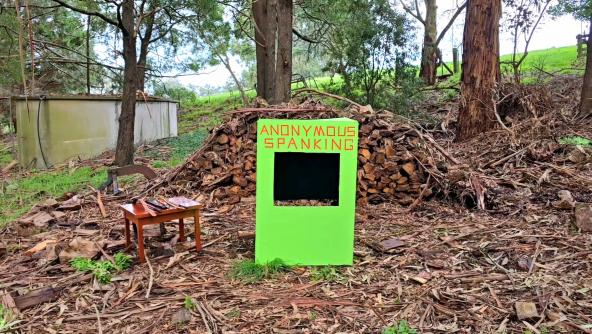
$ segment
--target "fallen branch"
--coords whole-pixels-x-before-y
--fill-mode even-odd
[[[296,97],[298,95],[302,93],[308,92],[311,93],[328,97],[342,101],[344,101],[359,108],[363,108],[365,107],[347,98],[337,95],[319,91],[315,89],[309,88],[304,88],[298,90],[294,93],[292,97]]]
[[[107,215],[103,202],[101,198],[101,194],[100,191],[97,191],[97,203],[99,207],[101,214],[104,217],[102,218],[106,218],[107,216]]]
[[[145,259],[150,271],[150,277],[148,286],[145,298],[148,299],[149,299],[153,283],[154,277],[154,272],[150,261],[146,255],[146,254],[144,254]],[[145,249],[144,252],[144,253],[146,253]]]

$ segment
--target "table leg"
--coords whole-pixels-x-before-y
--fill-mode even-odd
[[[202,250],[201,235],[201,231],[199,215],[199,210],[195,210],[194,214],[195,230],[195,241],[196,251],[198,251],[198,252]]]
[[[184,226],[184,222],[183,218],[180,218],[179,221],[179,240],[180,242],[184,242],[186,240],[185,235]]]
[[[125,244],[126,248],[129,248],[131,244],[130,231],[130,223],[129,219],[125,218],[125,238],[126,242]]]
[[[143,227],[141,221],[138,221],[136,225],[137,225],[138,235],[138,248],[137,250],[139,259],[141,263],[143,263],[147,260],[145,260],[144,246]]]

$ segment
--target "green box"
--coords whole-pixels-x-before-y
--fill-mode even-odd
[[[256,230],[255,252],[256,262],[266,263],[278,258],[290,265],[352,265],[353,257],[358,145],[358,122],[347,118],[311,120],[262,119],[258,121],[257,149]],[[276,206],[276,199],[281,196],[288,198],[301,196],[303,194],[336,199],[331,206]],[[283,169],[275,170],[276,161]]]

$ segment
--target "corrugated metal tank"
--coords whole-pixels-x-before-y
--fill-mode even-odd
[[[118,128],[118,120],[121,108],[121,101],[119,97],[99,96],[50,96],[46,97],[14,97],[13,102],[16,117],[19,161],[23,167],[43,168],[77,158],[91,158],[116,147]],[[135,141],[136,145],[164,138],[177,136],[177,102],[154,98],[138,101],[136,107],[135,130]]]

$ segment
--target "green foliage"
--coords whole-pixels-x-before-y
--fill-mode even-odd
[[[70,263],[75,270],[83,272],[91,272],[100,284],[107,284],[111,281],[113,273],[124,271],[131,266],[132,260],[130,256],[119,251],[114,257],[114,262],[108,261],[97,261],[90,259],[79,257],[73,259]]]
[[[417,330],[411,327],[410,326],[406,320],[402,320],[393,326],[392,326],[385,328],[382,332],[382,334],[417,334]]]
[[[26,34],[30,29],[36,41],[35,51],[36,55],[35,74],[36,86],[43,89],[48,89],[53,93],[74,93],[86,91],[86,70],[84,66],[86,60],[85,56],[86,36],[85,19],[82,15],[65,9],[53,10],[46,9],[56,4],[49,0],[36,0],[34,6],[30,6],[30,16],[34,18],[33,24],[29,27],[24,8],[21,8],[20,18],[22,22],[25,35],[23,39],[23,48],[26,65],[24,70],[27,80],[31,79],[32,69],[30,63],[31,44]],[[0,32],[0,85],[11,90],[22,89],[22,78],[18,42],[19,21],[14,9],[4,8],[0,13],[0,21],[2,25]],[[91,71],[91,84],[97,86],[105,71],[95,65]],[[91,59],[95,56],[92,51],[94,40],[91,38]]]
[[[193,300],[191,296],[185,296],[184,303],[184,308],[189,311],[193,311],[196,309],[196,305],[194,300]]]
[[[323,281],[332,282],[339,281],[343,280],[343,276],[340,273],[335,267],[331,266],[324,266],[322,267],[314,267],[311,271],[311,279],[314,281]]]
[[[10,332],[10,330],[19,322],[13,319],[15,319],[15,315],[8,309],[2,304],[0,304],[0,333],[5,333]]]
[[[167,160],[158,160],[152,163],[154,168],[171,168],[180,165],[193,152],[202,145],[208,134],[204,129],[200,129],[193,132],[187,133],[174,138],[164,139],[161,143],[172,148],[171,157]]]
[[[239,318],[241,314],[241,313],[240,309],[236,308],[234,309],[233,309],[227,313],[226,314],[227,317],[232,318]]]
[[[195,100],[197,99],[197,94],[193,89],[186,87],[177,81],[169,81],[165,82],[159,82],[154,84],[154,95],[174,100],[180,102],[182,108],[191,104]]]
[[[80,168],[66,168],[55,171],[38,171],[23,177],[17,178],[10,181],[4,185],[0,181],[0,222],[0,226],[20,216],[30,210],[33,205],[48,198],[61,197],[64,193],[75,192],[89,185],[97,187],[106,180],[106,173],[104,169],[93,169],[89,167],[82,167]]]
[[[239,280],[247,284],[258,282],[264,279],[272,277],[281,272],[287,271],[290,267],[284,263],[281,259],[276,259],[265,264],[259,264],[252,260],[243,260],[235,262],[232,267],[230,272],[230,276],[232,279]]]
[[[592,0],[559,0],[555,6],[551,7],[550,11],[553,15],[558,16],[562,15],[567,14],[573,15],[576,19],[583,21],[588,21],[591,16],[592,18]]]
[[[561,144],[568,145],[577,145],[581,146],[592,147],[592,140],[589,139],[584,137],[578,136],[571,136],[569,137],[564,137],[559,140],[560,145]]]
[[[370,104],[378,108],[386,108],[385,102],[389,99],[392,91],[408,72],[406,62],[415,51],[411,46],[413,28],[405,15],[396,11],[386,0],[356,0],[354,1],[335,1],[329,6],[335,6],[324,10],[329,13],[334,12],[336,16],[330,15],[333,26],[327,33],[330,44],[327,51],[332,63],[337,66],[344,79],[344,93],[348,96],[363,103]]]
[[[4,147],[4,146],[0,144],[0,169],[5,166],[13,160],[12,152],[11,151],[9,147]]]
[[[122,252],[119,252],[114,255],[114,260],[116,269],[119,271],[123,271],[131,267],[132,261],[133,263],[132,257]]]

